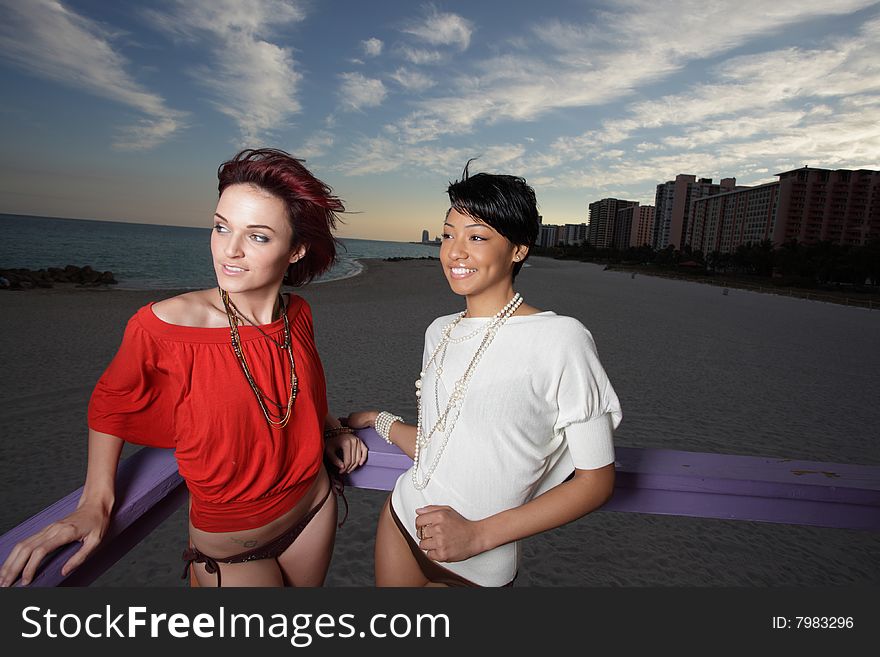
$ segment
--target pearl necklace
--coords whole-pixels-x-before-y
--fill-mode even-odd
[[[451,333],[467,313],[463,310],[453,321],[442,329],[441,339],[415,383],[418,410],[417,421],[417,430],[414,451],[412,475],[413,486],[418,490],[425,489],[437,466],[457,422],[471,378],[478,363],[501,327],[523,302],[521,295],[517,292],[513,297],[487,324],[476,331],[462,338],[452,338]],[[441,413],[439,401],[439,387],[447,348],[450,343],[460,343],[475,336],[481,332],[486,333],[461,378],[455,383],[453,391],[448,400],[445,408]],[[423,435],[423,420],[421,392],[422,382],[432,363],[435,367],[434,395],[437,414],[437,420],[427,435]],[[419,482],[420,455],[434,435],[439,432],[444,436],[436,455],[425,474],[423,479]]]

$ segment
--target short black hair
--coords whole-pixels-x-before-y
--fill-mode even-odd
[[[515,245],[533,247],[537,240],[540,228],[540,222],[534,189],[521,177],[509,175],[481,173],[469,175],[470,159],[465,166],[460,180],[450,183],[447,189],[451,207],[460,213],[481,221],[488,225]],[[514,263],[513,276],[515,278],[529,254],[521,261]]]

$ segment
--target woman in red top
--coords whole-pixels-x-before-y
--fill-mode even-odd
[[[336,505],[323,457],[344,473],[365,462],[367,451],[362,442],[328,413],[323,370],[315,347],[310,307],[300,296],[279,294],[283,282],[299,286],[330,268],[335,257],[334,229],[337,212],[345,211],[341,202],[295,158],[275,149],[245,150],[218,168],[220,199],[215,212],[211,248],[219,288],[191,292],[143,307],[129,321],[119,351],[95,387],[89,406],[89,457],[86,481],[77,511],[15,546],[0,571],[0,586],[10,586],[21,572],[22,584],[30,583],[42,558],[60,546],[79,539],[84,545],[62,568],[63,575],[80,565],[100,542],[107,529],[113,507],[115,474],[124,441],[157,447],[174,448],[180,472],[190,490],[190,547],[183,555],[201,585],[252,586],[321,586],[329,565],[336,529]]]

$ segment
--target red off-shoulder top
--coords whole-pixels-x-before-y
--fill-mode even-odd
[[[211,532],[237,531],[261,527],[290,510],[311,486],[322,464],[324,419],[327,413],[326,387],[323,370],[314,342],[311,309],[302,298],[291,294],[287,309],[299,388],[289,423],[280,430],[268,424],[232,350],[229,329],[187,327],[166,323],[152,312],[152,303],[140,309],[128,322],[119,351],[94,388],[88,410],[88,427],[137,444],[174,449],[180,472],[191,494],[190,520],[196,528]],[[238,328],[244,354],[256,383],[271,399],[286,404],[290,377],[288,355],[249,325]],[[283,336],[283,319],[260,328],[281,343]]]

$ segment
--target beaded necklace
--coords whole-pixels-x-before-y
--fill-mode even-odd
[[[293,404],[298,392],[298,381],[295,370],[295,363],[292,348],[291,335],[289,323],[283,298],[279,293],[279,300],[284,326],[284,337],[281,343],[269,336],[254,322],[238,310],[230,298],[227,291],[220,289],[220,294],[229,322],[232,348],[247,380],[270,427],[280,429],[286,426],[291,416]],[[281,404],[275,401],[263,392],[256,383],[251,373],[242,349],[238,326],[241,320],[245,321],[255,327],[262,335],[270,340],[276,347],[286,352],[290,366],[290,391],[286,405]],[[266,402],[275,407],[275,411],[270,411]]]
[[[441,339],[415,383],[418,410],[417,421],[417,430],[414,451],[412,475],[413,486],[418,490],[425,489],[436,468],[453,431],[461,410],[470,380],[477,365],[500,328],[518,308],[524,299],[517,292],[512,299],[484,326],[466,336],[452,339],[451,334],[454,329],[465,316],[466,311],[462,311],[452,322],[443,328]],[[441,413],[439,401],[439,387],[447,348],[450,343],[460,343],[481,333],[485,332],[482,340],[461,378],[456,381],[453,391],[448,400],[445,408]],[[434,391],[437,419],[427,435],[423,435],[422,383],[427,371],[433,364],[436,369],[435,374]],[[420,456],[435,433],[441,433],[443,438],[436,455],[424,475],[423,479],[419,481]]]

